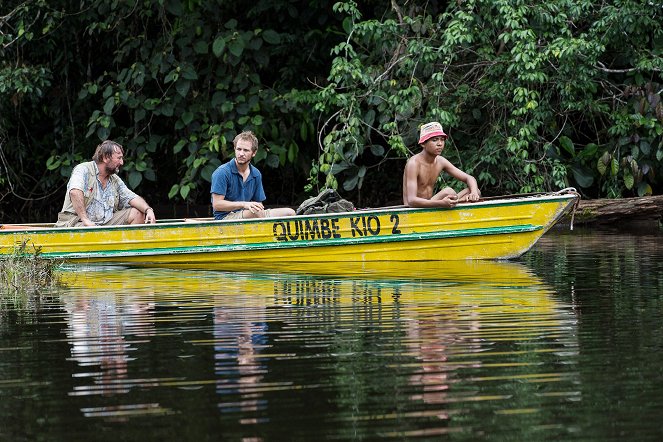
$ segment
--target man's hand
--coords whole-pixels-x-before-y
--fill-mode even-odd
[[[156,218],[154,212],[155,211],[151,208],[148,208],[145,212],[145,223],[149,223],[152,224],[156,223]]]
[[[84,227],[85,226],[95,226],[97,225],[88,218],[85,218],[80,220]]]
[[[262,203],[253,201],[249,201],[251,202],[245,202],[244,207],[244,209],[251,211],[252,213],[256,213],[261,211],[265,209]]]

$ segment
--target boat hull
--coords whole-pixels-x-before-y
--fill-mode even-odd
[[[461,204],[452,209],[420,209],[403,207],[359,210],[347,213],[232,221],[199,220],[192,222],[177,220],[150,225],[55,229],[37,225],[20,228],[5,225],[0,232],[0,255],[12,254],[20,244],[26,243],[29,250],[38,250],[43,257],[83,263],[120,263],[133,265],[220,268],[232,269],[277,268],[288,265],[308,265],[321,266],[337,263],[352,265],[359,263],[399,261],[443,261],[477,259],[506,259],[518,257],[530,249],[534,244],[577,200],[577,194],[555,194],[490,200]]]

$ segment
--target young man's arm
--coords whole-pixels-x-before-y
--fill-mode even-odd
[[[467,195],[467,201],[479,201],[481,194],[476,180],[473,176],[466,173],[456,167],[447,160],[445,159],[445,164],[443,170],[453,177],[465,183],[469,192]]]
[[[254,212],[258,210],[262,210],[262,204],[259,202],[233,200],[234,195],[230,191],[230,181],[231,175],[227,168],[220,166],[212,175],[211,185],[212,205],[213,210],[219,212],[231,212],[242,209]],[[231,193],[230,198],[226,199],[227,193]]]
[[[225,199],[225,195],[215,194],[217,193],[212,193],[212,205],[214,211],[229,212],[241,209],[249,210],[253,213],[260,210],[264,209],[262,202],[252,201],[230,201]]]

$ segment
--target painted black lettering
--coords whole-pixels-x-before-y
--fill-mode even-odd
[[[361,217],[362,225],[363,236],[367,236],[367,232],[366,219],[364,216]]]
[[[400,234],[402,233],[400,229],[398,229],[399,221],[399,216],[396,214],[392,214],[390,218],[390,220],[393,224],[392,230],[392,234]]]
[[[359,222],[360,218],[358,217],[350,217],[350,222],[352,235],[353,237],[360,236],[364,236],[362,232],[359,227]]]
[[[296,222],[298,223],[299,233],[300,234],[299,239],[302,240],[308,239],[305,233],[304,229],[304,225],[302,220],[297,220]]]
[[[330,223],[328,219],[321,219],[320,222],[320,230],[323,238],[325,239],[329,239],[331,238],[331,234]]]
[[[287,229],[287,233],[289,240],[294,241],[298,240],[299,238],[299,226],[297,222],[291,223],[292,222],[288,222],[286,223]],[[294,229],[294,232],[291,231],[291,225]]]
[[[380,221],[378,217],[374,215],[372,215],[368,217],[367,224],[367,228],[368,232],[372,235],[379,235],[380,231]]]
[[[304,231],[307,239],[313,239],[320,238],[320,232],[317,219],[313,219],[313,220],[308,219],[306,220],[305,221],[305,226]]]
[[[283,222],[273,223],[273,230],[274,238],[278,241],[287,241],[286,230],[285,224]]]
[[[335,219],[331,219],[332,232],[332,236],[335,238],[341,238],[341,234],[339,232],[340,228],[338,222],[339,224],[339,219],[337,218],[333,218]]]

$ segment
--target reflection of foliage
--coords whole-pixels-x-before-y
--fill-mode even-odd
[[[61,262],[40,257],[40,249],[33,247],[31,248],[27,240],[16,246],[11,255],[4,255],[0,260],[0,287],[4,288],[0,295],[0,306],[4,308],[8,305],[18,308],[26,308],[36,302],[38,303],[42,293],[61,285],[60,278],[56,270]]]
[[[629,305],[636,301],[663,303],[663,297],[657,294],[663,293],[663,261],[661,260],[660,233],[654,230],[648,235],[646,231],[635,234],[607,231],[596,231],[584,228],[580,228],[573,231],[553,231],[542,238],[531,251],[524,255],[522,259],[531,267],[533,271],[555,287],[572,287],[574,291],[586,292],[585,296],[619,297],[615,302],[625,302]],[[554,235],[551,242],[545,238]],[[563,297],[569,293],[560,293]]]
[[[556,288],[555,296],[568,302],[577,317],[578,363],[570,368],[578,371],[582,388],[582,402],[610,416],[618,415],[623,410],[631,410],[634,416],[646,416],[651,412],[651,402],[659,399],[657,391],[661,359],[659,349],[663,347],[663,268],[661,235],[659,231],[630,233],[579,229],[567,234],[554,233],[554,239],[537,244],[524,258],[534,271]],[[606,436],[598,438],[610,439],[615,428],[608,426]],[[597,380],[597,370],[602,371]]]

